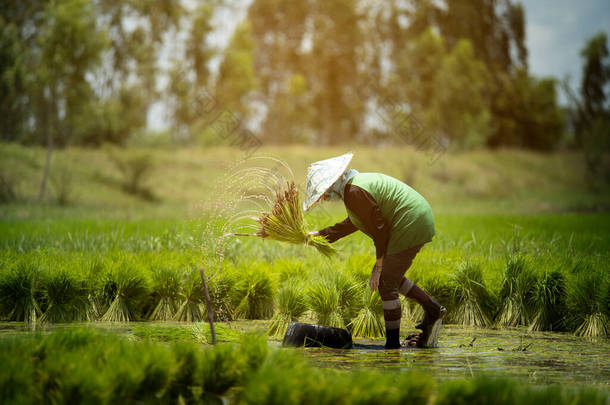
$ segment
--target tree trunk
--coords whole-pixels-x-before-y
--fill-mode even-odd
[[[53,147],[53,137],[51,129],[50,131],[49,108],[49,104],[44,101],[43,125],[47,141],[47,149],[46,160],[44,169],[43,176],[40,186],[38,197],[38,202],[42,202],[44,195],[49,174],[50,170],[50,166]]]

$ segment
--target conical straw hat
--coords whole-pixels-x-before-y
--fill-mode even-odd
[[[305,212],[314,205],[320,198],[339,178],[346,169],[353,156],[351,152],[340,156],[312,163],[308,168],[306,180],[306,196],[302,206]]]

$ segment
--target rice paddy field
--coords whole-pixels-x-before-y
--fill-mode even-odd
[[[53,160],[57,173],[43,202],[35,203],[45,151],[13,145],[0,146],[0,169],[14,196],[0,206],[0,397],[7,403],[49,402],[274,403],[451,403],[610,403],[610,234],[610,189],[587,183],[580,157],[565,152],[546,155],[506,150],[446,154],[431,164],[423,153],[407,149],[273,147],[260,149],[256,154],[281,158],[289,167],[298,186],[303,184],[308,163],[354,150],[353,169],[382,172],[406,181],[428,199],[435,213],[436,237],[417,256],[407,275],[449,309],[437,348],[384,351],[381,300],[365,288],[374,262],[374,245],[360,232],[334,243],[339,254],[327,258],[312,247],[250,237],[220,237],[228,218],[211,213],[239,211],[234,198],[255,194],[247,182],[238,182],[228,195],[222,182],[245,152],[230,148],[194,149],[61,150]],[[296,320],[348,328],[359,345],[351,350],[280,348],[281,339],[288,324]],[[305,216],[307,230],[317,230],[346,218],[342,204],[326,203]],[[115,164],[116,156],[129,162],[146,155],[150,163],[135,191],[125,186],[130,180]],[[199,269],[206,270],[220,343],[212,347]],[[412,333],[422,314],[411,303],[403,301],[402,334]],[[275,171],[275,159],[264,162]]]

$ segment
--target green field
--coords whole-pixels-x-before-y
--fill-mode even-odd
[[[158,378],[164,388],[155,393],[157,400],[167,394],[179,367],[166,347],[154,342],[165,332],[154,326],[159,322],[182,322],[163,341],[208,342],[188,329],[204,320],[205,311],[198,270],[204,265],[209,276],[216,318],[224,322],[220,329],[228,341],[239,340],[244,330],[275,331],[268,339],[275,346],[287,322],[297,319],[351,328],[366,309],[381,320],[379,296],[367,294],[365,284],[374,260],[374,244],[360,232],[335,243],[341,254],[328,260],[311,248],[252,238],[226,238],[221,262],[210,246],[220,235],[210,232],[227,218],[210,215],[212,203],[225,204],[222,213],[232,210],[217,187],[243,152],[226,148],[161,150],[129,149],[120,151],[72,149],[58,151],[53,162],[57,175],[42,203],[35,202],[44,160],[43,150],[12,145],[0,146],[0,167],[17,198],[0,206],[0,318],[4,332],[1,347],[5,357],[17,346],[18,357],[34,365],[38,354],[20,339],[33,339],[41,350],[55,337],[29,336],[29,329],[54,330],[74,321],[105,328],[118,320],[134,326],[136,341],[112,348],[105,334],[84,334],[82,339],[104,350],[123,352],[131,345],[150,345],[171,371],[150,369],[151,376],[134,378]],[[506,362],[488,354],[502,339],[489,330],[507,330],[506,351],[516,347],[519,336],[535,340],[534,354],[518,358],[526,366],[553,351],[554,342],[584,342],[600,350],[588,354],[601,372],[588,374],[580,383],[594,383],[603,391],[607,389],[608,362],[604,355],[608,347],[610,304],[610,196],[608,189],[592,189],[585,180],[581,159],[574,153],[539,154],[509,150],[446,154],[430,165],[425,154],[407,148],[378,149],[354,147],[353,167],[361,171],[381,171],[411,184],[429,200],[435,214],[436,236],[417,257],[407,275],[438,298],[449,309],[447,335],[440,338],[441,351],[424,351],[448,367],[431,368],[425,363],[409,363],[412,353],[403,356],[413,373],[431,373],[441,379],[502,372],[538,385],[569,380],[571,367],[562,367],[559,378],[553,377],[553,367],[535,368],[537,375],[511,373]],[[264,380],[273,381],[294,358],[274,348],[262,367],[238,375],[209,377],[230,379],[210,390],[214,394],[237,399],[245,403],[256,402],[252,387]],[[440,403],[454,392],[505,392],[515,383],[501,378],[493,381],[484,378],[460,380],[448,385],[422,384],[422,403]],[[265,148],[256,153],[285,159],[301,185],[309,162],[343,153],[346,149],[292,147]],[[139,193],[127,192],[125,174],[119,170],[115,159],[127,160],[147,154],[153,163]],[[341,204],[331,203],[314,209],[306,218],[310,229],[318,229],[344,219],[345,211]],[[547,395],[567,404],[573,394],[591,398],[599,394],[525,387],[506,398],[506,403],[522,403],[523,396]],[[286,387],[286,395],[297,395],[297,379],[307,392],[323,395],[323,388],[314,388],[308,373],[318,373],[307,362]],[[346,357],[336,352],[308,351],[306,356],[316,365],[343,367]],[[97,392],[118,382],[107,376],[95,381],[79,380],[66,370],[65,380]],[[421,314],[406,301],[403,307],[403,335],[410,331]],[[339,372],[341,392],[360,378],[370,381],[378,375]],[[450,361],[467,356],[471,372],[454,375]],[[391,360],[392,355],[371,358],[363,353],[363,368],[370,369]],[[50,381],[55,366],[46,361],[39,382]],[[187,389],[198,398],[215,383],[201,389],[201,381]],[[259,395],[273,403],[284,395],[273,390]],[[383,337],[363,330],[359,337],[383,343]],[[57,203],[56,191],[70,189],[64,205]],[[404,369],[385,367],[384,382],[397,378],[390,370]],[[12,380],[3,372],[0,390],[6,390]],[[459,348],[476,335],[480,341],[471,348]],[[73,360],[81,354],[77,346],[66,349]],[[335,372],[322,371],[330,385]],[[65,402],[66,387],[57,388]],[[142,367],[155,363],[145,356]],[[32,378],[26,367],[22,381]],[[64,360],[78,369],[78,361]],[[99,401],[113,401],[110,393]]]

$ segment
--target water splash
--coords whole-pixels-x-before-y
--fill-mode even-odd
[[[208,271],[208,278],[214,278],[222,269],[224,254],[229,242],[233,236],[257,236],[260,226],[257,220],[262,213],[270,210],[274,203],[275,193],[278,188],[290,181],[294,181],[294,173],[286,162],[274,156],[266,155],[256,155],[237,161],[228,168],[223,176],[216,181],[208,198],[203,203],[204,217],[206,221],[201,237],[202,264]]]

